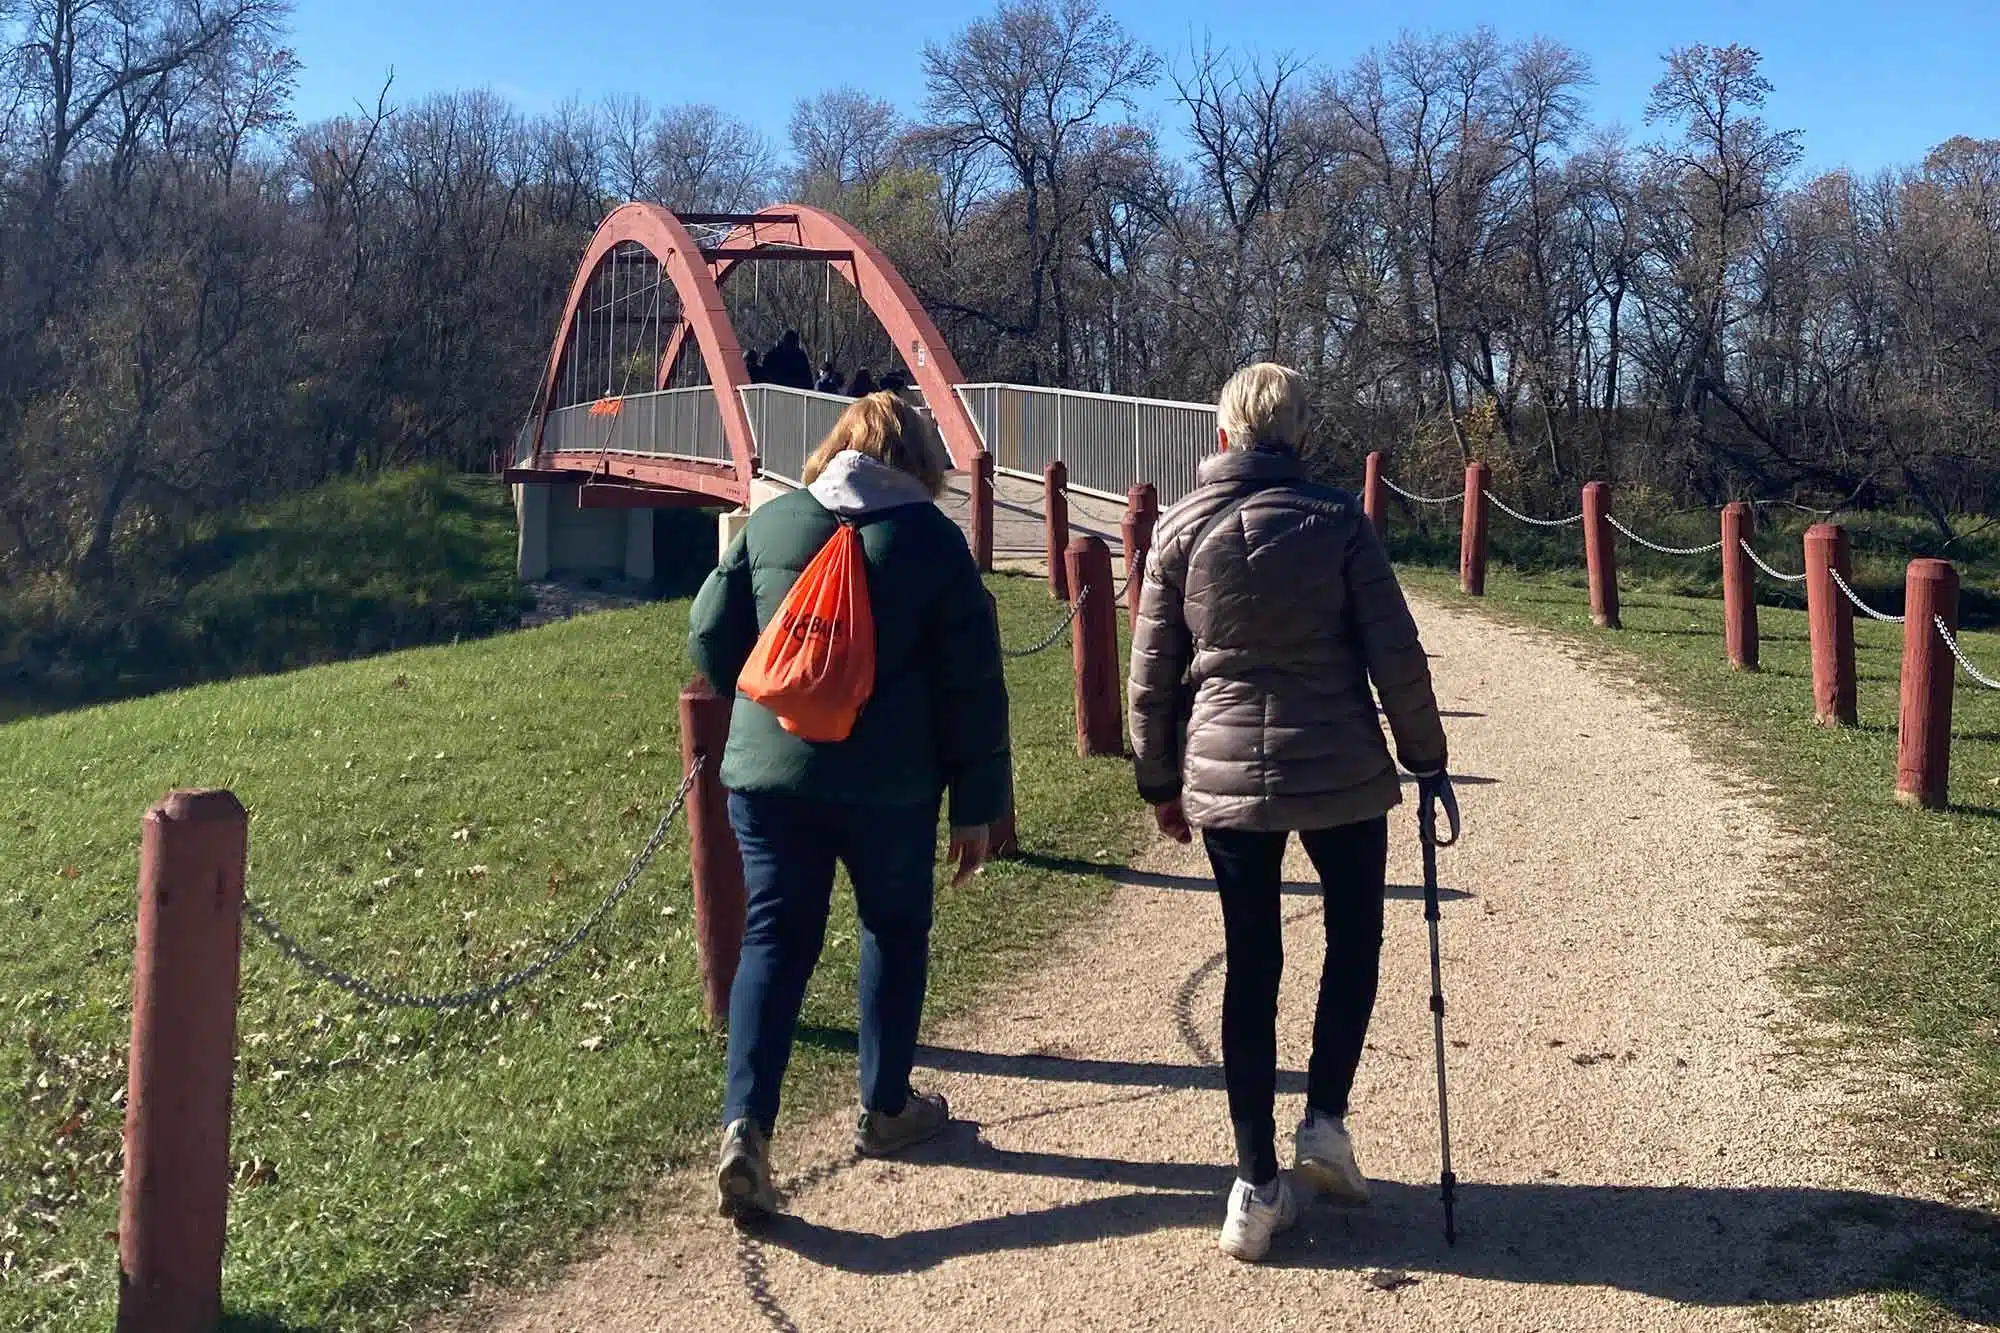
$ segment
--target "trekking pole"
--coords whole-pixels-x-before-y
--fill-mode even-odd
[[[1448,1246],[1455,1246],[1455,1177],[1451,1164],[1444,1031],[1445,1003],[1441,982],[1440,895],[1437,865],[1437,849],[1454,845],[1460,836],[1460,816],[1456,800],[1447,780],[1439,789],[1425,788],[1421,798],[1419,816],[1425,887],[1425,915],[1429,932],[1431,988],[1430,1006],[1434,1021],[1435,1059],[1440,1127],[1441,1165],[1440,1187],[1445,1219],[1445,1235]],[[1438,838],[1436,804],[1441,794],[1451,835],[1442,841]]]

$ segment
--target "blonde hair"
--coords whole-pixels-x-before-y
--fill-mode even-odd
[[[850,405],[804,465],[802,482],[812,485],[836,455],[851,450],[920,479],[934,498],[942,493],[953,464],[933,423],[893,392],[880,391],[861,398]]]
[[[1306,378],[1296,370],[1271,362],[1257,362],[1238,371],[1225,383],[1217,402],[1217,427],[1227,434],[1229,448],[1247,448],[1260,443],[1281,445],[1295,450],[1302,444],[1307,422],[1309,394]]]

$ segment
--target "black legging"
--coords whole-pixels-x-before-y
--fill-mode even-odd
[[[1207,829],[1202,833],[1218,887],[1224,920],[1227,963],[1222,1025],[1222,1051],[1240,1175],[1254,1185],[1266,1184],[1278,1174],[1275,1150],[1276,1016],[1283,959],[1280,899],[1287,833]],[[1377,991],[1383,925],[1387,845],[1387,816],[1299,835],[1322,883],[1326,954],[1320,982],[1307,1089],[1308,1107],[1326,1114],[1345,1115]]]

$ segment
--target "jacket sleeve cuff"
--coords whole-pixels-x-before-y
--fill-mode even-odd
[[[965,772],[950,785],[948,797],[948,820],[953,829],[993,825],[1006,815],[1011,774],[1011,755],[1005,752]]]
[[[1427,778],[1445,773],[1448,768],[1448,756],[1440,754],[1420,756],[1399,756],[1402,767],[1413,776]]]
[[[1149,782],[1142,780],[1137,783],[1141,799],[1151,805],[1157,805],[1177,799],[1183,794],[1183,783],[1177,779],[1170,782]]]

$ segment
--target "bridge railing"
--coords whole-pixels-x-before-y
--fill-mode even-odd
[[[1199,459],[1215,450],[1215,410],[1212,405],[997,383],[959,385],[959,393],[999,471],[1039,481],[1050,461],[1064,462],[1072,489],[1123,502],[1130,487],[1152,481],[1164,506],[1192,491]]]
[[[740,390],[759,453],[759,473],[798,486],[802,486],[805,461],[827,435],[853,401],[847,397],[768,384],[754,384]]]
[[[557,409],[548,415],[542,437],[544,453],[585,452],[612,452],[728,463],[731,455],[713,390],[706,385],[635,394]]]

